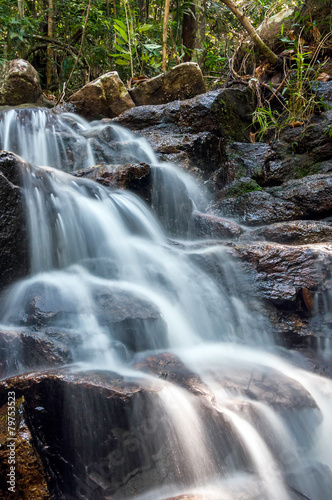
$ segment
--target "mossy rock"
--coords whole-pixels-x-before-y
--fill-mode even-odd
[[[213,104],[211,111],[211,115],[221,136],[225,137],[232,141],[249,142],[249,134],[252,121],[252,115],[256,107],[256,96],[252,89],[248,87],[244,89],[236,88],[228,88],[219,93],[218,97]]]
[[[15,402],[15,406],[3,405],[0,410],[0,490],[7,495],[2,498],[9,500],[51,500],[52,497],[48,488],[48,479],[41,459],[34,446],[33,439],[26,421],[24,407],[25,401],[23,396]],[[9,408],[14,420],[13,427],[8,428],[8,412]],[[14,436],[9,436],[10,432],[13,432]],[[9,481],[15,477],[15,480]]]

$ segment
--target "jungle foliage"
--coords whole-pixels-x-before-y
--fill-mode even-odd
[[[21,57],[30,61],[40,72],[43,87],[54,92],[60,92],[76,63],[75,69],[70,85],[73,90],[90,80],[109,70],[117,70],[124,81],[143,74],[151,77],[160,72],[162,64],[162,45],[165,2],[160,0],[8,0],[0,2],[0,61]],[[244,34],[244,30],[240,23],[221,1],[205,0],[172,0],[169,5],[169,19],[167,23],[167,35],[166,58],[167,69],[186,60],[198,59],[204,74],[212,78],[227,73],[234,49]],[[266,16],[276,12],[285,6],[285,2],[278,0],[247,0],[241,3],[242,8],[254,26],[258,26]],[[192,35],[198,29],[203,29],[204,36],[198,47],[190,47],[190,39],[186,44],[186,32]]]

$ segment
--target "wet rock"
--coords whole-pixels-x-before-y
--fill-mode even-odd
[[[242,227],[235,223],[229,220],[220,218],[212,215],[196,212],[193,214],[192,229],[194,234],[201,237],[224,238],[238,238],[244,231]]]
[[[197,176],[206,180],[210,179],[221,166],[226,154],[224,149],[226,138],[241,141],[248,141],[249,135],[248,128],[255,105],[255,97],[250,88],[244,90],[232,88],[208,92],[190,99],[182,101],[175,101],[168,104],[149,106],[140,106],[126,112],[120,117],[114,119],[112,123],[123,125],[145,137],[160,156],[161,160],[178,162],[182,168],[193,171]],[[213,178],[210,186],[214,185]]]
[[[301,212],[300,207],[293,202],[277,198],[264,191],[253,191],[244,194],[238,197],[233,197],[221,200],[215,203],[211,209],[212,214],[222,217],[229,217],[234,218],[237,223],[250,225],[260,225],[264,224],[297,219],[301,218]]]
[[[302,179],[289,181],[282,186],[268,189],[270,193],[277,198],[295,203],[300,207],[302,214],[301,213],[302,218],[308,217],[310,218],[327,216],[331,214],[332,210],[332,176],[329,174],[319,174],[308,176]]]
[[[297,245],[330,242],[332,241],[332,226],[321,222],[300,220],[273,224],[256,229],[245,235],[246,238],[251,239],[266,239],[264,240],[284,244],[293,244]]]
[[[252,143],[234,142],[226,147],[227,160],[225,164],[224,172],[225,182],[227,184],[241,177],[250,177],[256,180],[261,180],[265,167],[266,163],[274,159],[276,155],[273,151],[270,145],[263,143]]]
[[[67,370],[33,373],[9,379],[0,383],[0,402],[6,404],[8,391],[15,390],[17,399],[24,396],[24,407],[31,432],[39,454],[47,469],[50,491],[57,498],[76,499],[92,498],[102,500],[109,497],[119,499],[140,494],[164,484],[174,484],[180,487],[191,483],[191,472],[187,457],[174,439],[173,421],[158,396],[167,382],[143,378],[137,381],[126,379],[115,373],[103,371],[83,372],[71,372]],[[239,447],[236,443],[231,443],[231,429],[220,413],[216,412],[209,405],[202,409],[203,418],[211,416],[211,422],[206,426],[210,452],[219,453],[219,461],[225,462],[229,453],[236,454]]]
[[[73,361],[73,357],[72,352],[77,345],[78,339],[68,332],[64,333],[50,330],[49,331],[33,332],[24,332],[21,334],[19,355],[21,364],[26,369],[32,369],[62,365]]]
[[[3,329],[0,333],[0,379],[18,371],[18,366],[19,366],[17,354],[19,352],[20,340],[20,334],[14,330],[9,330],[3,331]]]
[[[50,492],[48,486],[48,476],[43,463],[36,449],[26,418],[26,414],[24,410],[25,404],[24,397],[17,397],[8,398],[8,401],[0,409],[0,490],[7,495],[3,498],[10,500],[14,500],[18,499],[51,500],[53,497]],[[9,421],[13,423],[12,438],[8,434],[8,417],[12,415],[13,420]],[[9,475],[14,469],[14,476]],[[8,405],[16,401],[12,407]],[[14,478],[12,487],[11,477]],[[9,489],[14,486],[13,490]]]
[[[136,293],[124,290],[116,286],[96,286],[90,289],[91,300],[83,309],[76,297],[63,296],[57,287],[48,285],[42,282],[36,282],[26,291],[25,301],[18,315],[21,325],[41,332],[42,336],[29,334],[28,338],[23,337],[23,344],[29,353],[29,346],[35,347],[27,361],[27,366],[36,367],[39,361],[44,364],[49,361],[52,365],[71,360],[71,354],[77,346],[75,339],[79,340],[79,332],[77,332],[77,317],[86,322],[86,315],[93,315],[101,327],[107,329],[111,340],[121,342],[129,350],[135,352],[153,348],[158,349],[168,347],[168,338],[167,327],[161,316],[159,309],[153,302],[141,297]],[[68,331],[73,333],[68,336],[67,343],[43,335],[44,330],[55,332]]]
[[[147,129],[142,131],[144,136],[157,154],[160,160],[175,163],[183,170],[188,170],[201,180],[208,179],[213,174],[216,169],[219,169],[221,160],[221,139],[215,134],[211,132],[184,133],[177,130],[173,132],[153,129]]]
[[[89,178],[105,186],[115,189],[127,189],[134,192],[148,202],[151,202],[151,168],[148,164],[141,162],[143,163],[126,164],[122,165],[100,166],[92,167],[72,172],[74,176]]]
[[[216,215],[221,215],[227,217],[233,217],[241,223],[251,225],[287,221],[295,219],[320,218],[326,217],[330,215],[332,211],[332,178],[330,174],[317,174],[305,177],[301,179],[291,180],[278,187],[268,188],[264,191],[260,191],[250,192],[236,198],[234,197],[221,200],[214,205],[214,211]]]
[[[280,371],[269,368],[257,366],[246,367],[240,365],[235,368],[228,363],[209,374],[215,382],[228,391],[231,405],[235,409],[236,404],[242,405],[243,399],[237,399],[237,395],[241,395],[245,398],[255,401],[261,401],[279,410],[312,408],[317,410],[317,404],[310,394],[301,384],[281,373]],[[236,397],[232,401],[232,393]],[[316,416],[320,420],[322,416]]]
[[[134,369],[156,375],[159,378],[177,385],[186,389],[190,392],[197,395],[202,395],[212,402],[213,402],[215,398],[214,395],[207,385],[201,380],[200,376],[188,369],[184,364],[177,356],[171,353],[152,354],[148,354],[139,354],[134,357],[133,363]]]
[[[191,62],[178,65],[167,72],[145,81],[136,86],[129,91],[132,98],[136,106],[162,104],[177,100],[182,100],[191,98],[199,94],[203,94],[206,90],[202,73],[197,63]]]
[[[26,168],[26,164],[20,157],[8,152],[2,151],[0,154],[0,196],[1,200],[0,213],[0,245],[1,249],[0,258],[0,289],[27,274],[29,266],[27,236],[27,232],[24,211],[24,204],[22,190],[22,181],[20,172]]]
[[[26,103],[33,103],[42,104],[42,92],[38,73],[29,62],[22,59],[15,59],[17,60],[5,61],[0,67],[0,105],[5,105],[14,106]]]
[[[176,130],[180,133],[197,133],[202,131],[215,133],[219,136],[226,137],[236,140],[248,140],[249,134],[247,128],[251,121],[251,116],[255,106],[255,99],[253,91],[248,88],[243,89],[231,88],[212,91],[206,93],[184,101],[177,101],[166,104],[153,106],[149,105],[135,108],[126,112],[120,117],[114,119],[111,123],[117,123],[135,131],[143,131],[147,128],[152,127],[166,131],[167,128]]]
[[[120,79],[117,72],[113,71],[103,75],[94,81],[90,82],[77,92],[70,97],[69,103],[73,105],[75,112],[89,119],[98,119],[106,117],[112,118],[135,106],[123,83]]]
[[[73,362],[73,353],[82,340],[78,334],[74,335],[71,331],[63,331],[51,328],[37,331],[25,331],[13,328],[12,330],[4,330],[0,331],[0,378],[7,377],[24,370],[38,369],[61,365]]]
[[[134,294],[117,288],[104,288],[100,287],[93,292],[96,309],[96,314],[100,325],[108,327],[112,338],[124,344],[130,351],[137,352],[153,348],[157,349],[168,347],[168,339],[167,326],[161,316],[159,309],[153,303]]]
[[[232,250],[245,264],[247,269],[251,272],[261,297],[280,307],[292,310],[296,309],[300,312],[307,311],[302,294],[303,287],[313,292],[324,289],[330,277],[331,256],[332,244],[318,244],[307,246],[289,246],[267,243],[254,243],[245,245],[236,245]]]

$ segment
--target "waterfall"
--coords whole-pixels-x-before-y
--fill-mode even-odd
[[[193,494],[225,499],[291,500],[302,497],[314,500],[329,500],[332,487],[332,458],[329,443],[331,434],[332,382],[293,365],[283,350],[276,348],[261,306],[249,293],[249,286],[225,247],[218,245],[201,245],[190,240],[187,233],[193,211],[204,207],[206,201],[195,181],[171,164],[161,163],[146,141],[107,121],[89,123],[77,116],[68,114],[58,115],[46,110],[30,109],[4,111],[0,125],[0,147],[17,153],[30,163],[22,172],[27,225],[29,233],[30,275],[8,287],[0,303],[0,322],[4,328],[44,331],[51,328],[72,340],[71,349],[76,370],[108,370],[133,379],[156,383],[156,378],[133,367],[138,354],[166,352],[176,355],[188,370],[197,375],[205,389],[191,392],[178,382],[166,381],[151,394],[132,417],[132,428],[143,411],[158,423],[158,437],[151,433],[141,440],[139,454],[143,463],[148,455],[153,455],[159,475],[152,485],[142,482],[136,498],[161,500],[171,495]],[[99,164],[112,165],[146,161],[153,170],[152,209],[137,196],[127,191],[105,187],[85,178],[74,177],[70,172]],[[158,484],[167,462],[171,464],[163,484]],[[218,280],[209,273],[212,260],[218,271]],[[120,491],[114,498],[130,498]]]

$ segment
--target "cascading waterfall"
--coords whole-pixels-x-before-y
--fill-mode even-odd
[[[174,462],[174,473],[169,482],[157,491],[144,484],[141,499],[165,499],[168,494],[203,493],[213,498],[232,499],[292,500],[298,498],[329,500],[332,487],[332,459],[329,444],[331,434],[332,381],[293,366],[275,349],[259,304],[247,301],[243,292],[244,280],[222,246],[200,246],[185,239],[193,210],[204,205],[204,198],[194,181],[171,165],[160,163],[147,142],[108,122],[88,122],[71,114],[57,116],[48,111],[30,109],[5,111],[0,127],[0,147],[21,155],[34,166],[27,166],[24,173],[24,192],[30,240],[31,275],[8,288],[0,303],[1,323],[7,328],[47,327],[55,328],[74,339],[72,350],[75,361],[87,369],[104,369],[144,379],[146,375],[130,367],[136,352],[165,350],[175,353],[194,372],[199,374],[207,389],[204,405],[212,411],[215,419],[210,426],[205,419],[205,408],[200,399],[168,382],[158,395],[158,415],[167,414],[167,422],[161,431],[173,452],[167,457]],[[154,213],[136,196],[126,191],[113,190],[64,172],[101,163],[111,165],[130,162],[147,162],[153,166],[154,178],[152,201]],[[278,391],[307,400],[307,406],[286,407],[272,399]],[[217,282],[205,270],[204,262],[212,251],[223,278]],[[257,386],[262,390],[265,378],[276,382],[274,394],[256,395]],[[129,305],[135,323],[123,327],[123,304]],[[219,418],[224,419],[230,429],[227,438],[221,438],[218,431]],[[180,243],[167,241],[169,233],[184,238]],[[110,321],[106,311],[110,310],[119,321]],[[155,214],[163,221],[162,228]]]

